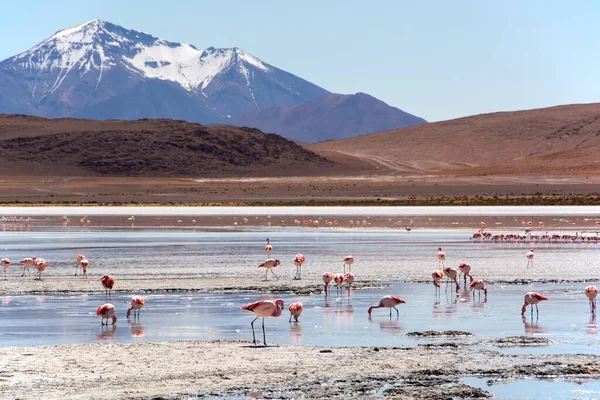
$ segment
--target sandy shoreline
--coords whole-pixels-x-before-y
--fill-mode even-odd
[[[491,393],[460,383],[460,377],[473,376],[504,380],[541,377],[597,379],[600,375],[600,355],[504,355],[498,351],[476,349],[460,344],[460,339],[445,338],[433,345],[387,348],[343,348],[279,346],[265,348],[248,342],[210,342],[188,341],[136,344],[113,344],[107,343],[65,346],[0,348],[0,394],[2,398],[37,399],[90,399],[161,398],[241,396],[253,396],[257,398],[331,398],[370,397],[431,399],[491,397]]]

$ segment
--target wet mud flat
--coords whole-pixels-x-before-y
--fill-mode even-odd
[[[464,378],[481,378],[498,381],[513,381],[522,379],[595,380],[600,379],[600,356],[589,354],[557,355],[506,354],[493,350],[482,350],[468,343],[457,347],[443,345],[445,338],[435,347],[368,347],[256,346],[250,342],[236,341],[185,341],[135,344],[92,344],[61,346],[0,348],[0,394],[2,398],[32,399],[37,398],[109,399],[126,398],[174,399],[179,398],[208,399],[274,398],[281,399],[304,398],[387,398],[407,399],[492,398],[493,392],[465,383]]]

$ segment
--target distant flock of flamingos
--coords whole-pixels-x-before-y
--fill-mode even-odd
[[[446,278],[446,292],[449,284],[454,283],[456,292],[460,290],[459,278],[463,277],[465,288],[469,277],[469,287],[473,292],[478,291],[480,298],[482,290],[487,298],[487,288],[484,281],[480,279],[474,279],[471,274],[471,266],[465,263],[460,263],[456,269],[445,265],[446,254],[440,246],[437,253],[438,265],[441,269],[432,272],[432,282],[436,291],[436,295],[441,293],[441,282]],[[253,344],[257,343],[253,324],[258,318],[262,318],[263,343],[266,347],[266,338],[264,326],[264,319],[270,317],[279,317],[284,309],[284,302],[280,299],[274,300],[261,300],[245,305],[240,309],[252,312],[256,316],[251,323],[253,334]],[[482,230],[486,224],[482,223],[482,228],[473,235],[472,239],[476,239],[496,241],[501,240],[561,240],[598,241],[598,237],[587,236],[585,240],[577,233],[574,238],[569,235],[540,235],[532,235],[530,229],[526,229],[526,233],[522,239],[516,235],[493,235]],[[331,281],[335,283],[338,293],[343,290],[345,284],[349,291],[355,279],[351,271],[351,267],[355,260],[351,254],[343,258],[343,263],[344,272],[335,274],[328,272],[323,273],[324,292],[327,297]],[[48,264],[44,259],[35,257],[20,259],[19,264],[23,266],[22,278],[33,267],[37,272],[39,281]],[[379,308],[389,308],[391,317],[393,308],[399,317],[399,312],[396,306],[407,302],[398,297],[388,295],[380,299],[379,303],[371,306],[368,310],[369,319],[373,310]],[[265,280],[268,280],[269,272],[277,279],[279,279],[272,269],[280,265],[280,260],[270,258],[273,247],[268,237],[265,249],[268,258],[257,267],[265,269]],[[112,303],[106,303],[97,308],[96,314],[101,317],[101,325],[108,325],[110,319],[114,325],[117,321],[116,308]],[[527,307],[531,305],[531,312],[533,317],[534,308],[539,315],[538,303],[549,298],[537,292],[527,292],[520,312],[523,316]],[[145,306],[145,301],[141,296],[136,296],[131,299],[131,306],[127,309],[126,317],[130,318],[132,311],[134,318],[139,318],[139,311]],[[583,290],[590,303],[590,312],[595,313],[596,307],[597,287],[589,285]],[[87,276],[87,269],[90,263],[84,255],[78,254],[76,258],[75,276],[81,268],[82,276]],[[106,274],[101,277],[100,281],[108,299],[115,284],[115,278]],[[303,311],[303,303],[295,302],[289,305],[290,319],[298,320]],[[307,259],[301,254],[297,254],[294,259],[296,273],[293,280],[301,280],[301,268]],[[0,262],[4,269],[5,280],[7,269],[13,264],[7,257],[1,257]],[[533,266],[534,250],[530,249],[526,255],[527,267]],[[337,221],[325,221],[333,226],[337,225]],[[301,221],[295,220],[296,226]],[[596,226],[600,226],[600,222],[596,222]],[[543,221],[538,224],[543,227]]]

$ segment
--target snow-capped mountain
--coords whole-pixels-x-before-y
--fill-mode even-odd
[[[274,67],[238,48],[222,49],[209,48],[200,50],[191,45],[166,41],[145,33],[124,28],[105,21],[93,20],[78,26],[60,31],[32,48],[0,63],[0,112],[24,113],[50,117],[72,116],[102,119],[113,118],[150,118],[165,117],[206,123],[225,122],[231,117],[247,112],[268,107],[301,104],[329,92],[291,74]]]

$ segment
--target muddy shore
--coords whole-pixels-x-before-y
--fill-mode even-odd
[[[483,377],[493,380],[510,380],[526,378],[593,379],[600,377],[600,355],[504,355],[498,351],[475,349],[444,340],[435,345],[385,348],[339,348],[284,346],[269,347],[255,346],[250,342],[207,342],[189,341],[135,344],[99,344],[41,347],[0,348],[0,394],[2,398],[37,399],[77,399],[170,398],[209,398],[247,396],[255,398],[324,398],[373,397],[412,399],[489,398],[492,393],[460,383],[460,377]]]

